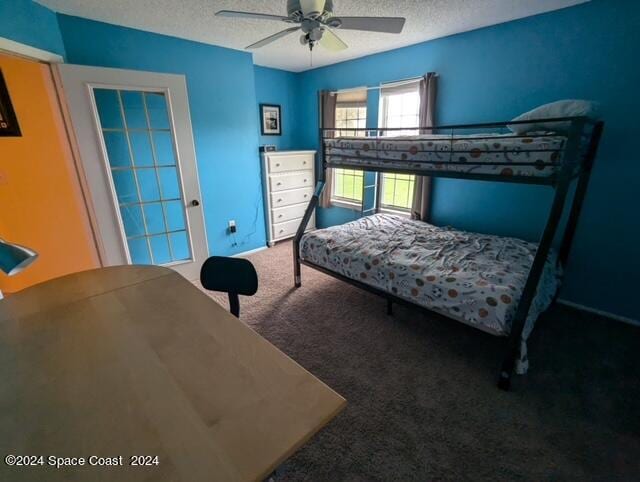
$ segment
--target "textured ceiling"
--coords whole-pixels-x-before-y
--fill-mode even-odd
[[[339,30],[339,34],[350,48],[340,53],[331,53],[318,46],[313,53],[313,68],[453,34],[582,3],[589,0],[334,0],[334,15],[339,16],[403,16],[407,18],[403,33],[399,35]],[[247,45],[290,26],[279,22],[214,17],[214,13],[221,9],[243,10],[282,15],[286,15],[286,0],[37,0],[42,4],[58,12],[182,38],[241,50]],[[307,70],[311,67],[309,50],[299,44],[299,34],[292,34],[254,52],[254,63],[261,65],[295,71]]]

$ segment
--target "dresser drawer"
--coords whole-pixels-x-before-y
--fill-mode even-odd
[[[269,180],[272,193],[274,192],[303,187],[312,186],[313,174],[310,170],[308,171],[299,172],[288,174],[282,174],[270,176]]]
[[[274,224],[272,227],[273,239],[279,239],[294,236],[302,220],[303,219],[299,218],[295,219],[281,223]],[[309,221],[307,225],[307,230],[315,228],[315,215],[313,215]]]
[[[269,172],[273,173],[298,170],[313,169],[314,165],[314,156],[309,154],[292,154],[290,155],[281,155],[270,157],[268,158]]]
[[[302,218],[307,207],[308,203],[299,204],[272,210],[272,223],[280,223],[294,219]]]
[[[313,193],[313,187],[305,188],[273,193],[271,195],[271,207],[275,209],[281,207],[288,206],[293,204],[306,203],[311,200]]]

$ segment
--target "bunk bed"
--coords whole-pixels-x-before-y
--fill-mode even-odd
[[[524,373],[527,367],[526,341],[539,314],[551,304],[556,295],[563,266],[566,262],[584,199],[604,124],[586,117],[565,117],[520,123],[543,125],[545,130],[521,133],[515,121],[408,129],[320,129],[322,170],[313,195],[294,239],[294,286],[301,287],[301,263],[387,299],[389,314],[393,303],[407,304],[429,313],[458,320],[492,334],[506,337],[506,350],[499,373],[498,387],[509,390],[513,371]],[[329,167],[485,181],[546,185],[555,191],[546,224],[537,244],[514,238],[470,233],[389,214],[377,213],[347,224],[305,233],[306,226],[319,201]],[[569,195],[570,187],[575,180],[576,185],[557,252],[552,248]]]

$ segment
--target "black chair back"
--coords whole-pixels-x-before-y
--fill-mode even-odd
[[[200,276],[200,280],[203,287],[208,290],[228,293],[231,313],[235,316],[239,317],[239,295],[253,296],[257,291],[258,287],[258,280],[256,271],[251,262],[245,259],[213,256],[206,260],[201,269]]]

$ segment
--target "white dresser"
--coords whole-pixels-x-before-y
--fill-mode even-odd
[[[272,246],[277,241],[293,237],[296,233],[307,206],[312,197],[315,184],[314,168],[315,164],[315,151],[277,151],[262,153],[263,190],[265,197],[265,211],[267,227],[267,237],[268,245]],[[307,229],[315,229],[315,212],[307,225]]]

